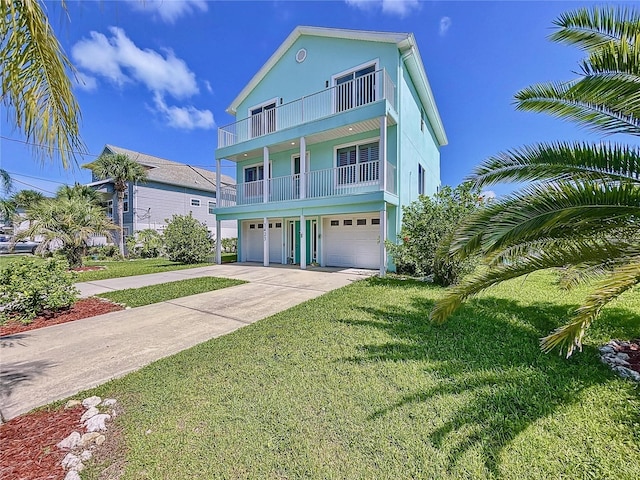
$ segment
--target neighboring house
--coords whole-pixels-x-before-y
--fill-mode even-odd
[[[404,33],[388,33],[298,26],[235,98],[227,110],[238,121],[218,129],[217,163],[225,159],[237,164],[237,185],[220,185],[216,212],[218,220],[237,220],[239,261],[299,264],[302,269],[308,264],[379,269],[382,275],[388,269],[385,240],[395,241],[401,225],[402,208],[422,194],[433,195],[440,185],[440,148],[447,140],[413,35]]]
[[[143,165],[147,170],[147,181],[128,185],[128,190],[125,196],[123,225],[125,236],[144,229],[153,229],[161,233],[173,214],[186,215],[191,212],[198,221],[205,223],[211,233],[215,235],[216,217],[214,210],[216,203],[216,173],[203,169],[106,144],[102,154],[125,154],[133,160]],[[117,224],[118,220],[117,207],[117,196],[110,180],[99,180],[92,174],[92,183],[87,184],[111,197],[106,202],[107,213]],[[222,238],[232,238],[237,236],[236,221],[223,221],[221,227]],[[235,184],[235,179],[221,174],[221,186],[231,186]]]

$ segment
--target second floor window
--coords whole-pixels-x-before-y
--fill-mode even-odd
[[[125,192],[123,202],[123,213],[127,213],[129,210],[129,200],[128,193]]]
[[[419,164],[418,167],[418,193],[419,195],[423,195],[425,194],[425,190],[426,172],[423,166]]]
[[[276,129],[276,103],[274,102],[250,109],[251,121],[250,119],[251,138],[274,132]]]
[[[214,213],[215,215],[215,207],[216,203],[212,201],[209,201],[208,204],[208,213],[213,215]]]
[[[343,185],[356,183],[377,181],[379,178],[379,142],[375,142],[366,144],[356,145],[337,149],[338,184]]]
[[[106,212],[108,217],[113,218],[113,200],[108,200],[106,203]]]
[[[201,200],[192,198],[191,201],[191,206],[198,207],[200,206],[200,201]]]

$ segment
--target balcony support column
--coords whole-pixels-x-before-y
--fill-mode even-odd
[[[379,234],[380,242],[380,263],[379,276],[383,278],[386,274],[387,264],[387,253],[386,249],[387,231],[387,206],[385,201],[383,209],[380,212],[380,236]]]
[[[269,150],[267,146],[263,146],[263,202],[268,204],[269,196],[269,187],[268,189],[269,183]]]
[[[386,191],[387,171],[387,119],[386,115],[380,117],[380,122],[379,159],[380,164],[379,168],[380,174],[380,186],[382,191]]]
[[[217,208],[220,204],[219,203],[221,195],[221,159],[217,158],[216,161],[216,181],[215,204]],[[218,219],[216,214],[216,263],[221,264],[221,223]]]
[[[306,186],[307,182],[306,179],[307,175],[306,168],[306,141],[305,137],[300,137],[300,180],[299,193],[300,199],[306,198]]]
[[[306,269],[306,225],[305,216],[301,214],[300,219],[300,269]]]
[[[263,265],[268,268],[269,265],[269,229],[268,218],[264,216],[263,221]]]

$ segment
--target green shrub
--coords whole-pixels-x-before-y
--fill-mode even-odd
[[[223,238],[222,237],[221,242],[222,249],[224,253],[236,253],[237,251],[237,243],[238,239],[236,238]]]
[[[64,260],[56,257],[43,260],[30,257],[21,257],[20,259],[10,262],[0,270],[0,323],[5,323],[9,318],[27,323],[46,311],[54,311],[71,306],[79,297],[79,292],[74,286],[75,274],[68,271],[68,263]]]
[[[121,259],[119,252],[118,246],[114,244],[106,244],[90,247],[88,250],[88,255],[93,257],[98,260],[113,259]]]
[[[422,196],[403,209],[402,229],[397,243],[387,242],[388,250],[395,263],[398,273],[420,276],[432,276],[435,283],[442,285],[451,285],[475,266],[475,259],[467,259],[463,261],[451,258],[446,253],[449,236],[459,222],[482,205],[483,201],[479,191],[465,183],[455,188],[444,186],[434,197]]]
[[[187,264],[204,262],[208,260],[212,254],[212,245],[208,230],[205,224],[199,222],[189,214],[188,216],[174,215],[171,220],[167,220],[168,223],[164,233],[164,239],[165,251],[169,259],[173,261]]]
[[[138,258],[157,258],[162,254],[163,246],[163,236],[155,230],[151,229],[145,229],[134,233],[135,234],[127,237],[126,244],[129,257]]]

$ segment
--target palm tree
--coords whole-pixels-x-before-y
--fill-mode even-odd
[[[97,160],[91,163],[83,165],[83,168],[88,168],[93,172],[94,176],[100,179],[105,180],[109,179],[113,182],[117,197],[118,225],[123,226],[124,206],[124,199],[128,186],[128,182],[136,182],[145,181],[147,177],[146,169],[140,164],[131,159],[125,154],[106,154],[100,156]],[[119,244],[120,254],[124,256],[124,230],[121,228],[119,232]]]
[[[11,191],[12,187],[12,180],[9,173],[5,170],[1,168],[0,169],[0,184],[2,188],[2,193],[7,193]]]
[[[564,267],[563,284],[569,287],[587,279],[598,281],[568,323],[540,340],[545,352],[557,347],[568,355],[581,348],[584,334],[606,304],[640,284],[640,148],[609,143],[591,144],[558,142],[513,150],[490,158],[476,168],[470,179],[479,188],[501,182],[533,182],[529,186],[494,203],[476,214],[457,231],[450,249],[450,254],[464,257],[473,253],[481,253],[485,265],[448,291],[431,312],[431,320],[441,323],[454,312],[465,299],[496,283],[550,267]],[[574,121],[593,130],[609,134],[622,133],[640,136],[640,14],[634,10],[594,8],[565,13],[555,23],[557,29],[550,39],[582,48],[586,53],[580,77],[570,82],[535,85],[516,94],[517,109],[549,113],[557,117]]]
[[[59,187],[56,193],[56,198],[65,198],[69,199],[74,198],[86,198],[92,203],[99,205],[103,202],[103,194],[100,192],[88,186],[76,183],[72,186],[66,185]]]
[[[51,27],[41,1],[35,0],[0,0],[2,12],[0,16],[0,79],[1,90],[0,98],[15,122],[17,128],[23,132],[28,142],[38,145],[33,149],[41,159],[58,157],[64,168],[68,168],[72,159],[86,150],[79,136],[80,108],[75,98],[68,72],[74,71]],[[66,2],[62,1],[63,9]]]
[[[107,235],[119,228],[105,214],[103,209],[86,198],[80,197],[72,198],[54,198],[39,202],[29,208],[26,213],[26,218],[30,222],[29,227],[16,235],[17,240],[29,237],[39,237],[43,240],[37,250],[44,251],[60,247],[60,251],[65,255],[71,267],[82,265],[82,258],[91,237],[98,235]]]
[[[25,210],[33,206],[46,198],[41,192],[34,190],[26,189],[18,192],[13,195],[12,198],[18,208],[25,209]]]

